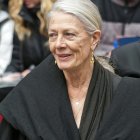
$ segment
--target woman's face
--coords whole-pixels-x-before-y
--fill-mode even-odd
[[[33,8],[38,5],[41,1],[42,0],[24,0],[24,4],[25,4],[27,8]]]
[[[62,70],[70,70],[80,68],[80,65],[82,68],[82,66],[90,63],[91,55],[91,49],[93,45],[94,41],[94,37],[88,34],[84,28],[82,23],[74,16],[60,12],[54,12],[50,20],[48,28],[49,39],[49,43],[50,49],[56,60],[58,67]]]

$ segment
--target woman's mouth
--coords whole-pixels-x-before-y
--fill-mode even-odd
[[[68,61],[70,58],[71,54],[60,54],[58,55],[57,55],[59,60],[62,61]]]

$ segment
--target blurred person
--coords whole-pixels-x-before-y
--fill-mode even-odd
[[[6,69],[6,72],[9,73],[11,72],[12,74],[19,73],[21,74],[21,77],[24,77],[36,66],[46,57],[50,54],[50,51],[47,45],[46,46],[48,40],[47,36],[46,23],[44,17],[51,7],[53,3],[53,0],[9,0],[9,4],[8,2],[9,8],[8,7],[9,11],[11,17],[15,23],[15,30],[13,42],[14,46],[13,51],[12,58],[11,62]],[[10,76],[11,78],[11,73]]]
[[[140,101],[140,93],[139,95],[140,87],[140,79],[130,78],[126,77],[122,78],[117,75],[113,74],[113,70],[111,66],[102,59],[94,57],[93,53],[100,39],[101,33],[101,18],[97,8],[90,0],[75,0],[74,2],[71,0],[57,0],[53,6],[47,17],[47,22],[49,41],[49,45],[51,53],[48,57],[27,76],[23,79],[5,99],[0,103],[0,114],[1,112],[0,121],[0,140],[10,140],[8,139],[16,140],[111,140],[115,139],[122,140],[140,140],[140,135],[139,131],[140,129]]]
[[[113,50],[111,54],[110,60],[110,64],[114,67],[115,72],[119,75],[124,77],[125,76],[140,78],[140,41],[138,41],[136,42],[127,44]]]
[[[95,54],[99,56],[110,56],[110,52],[114,49],[114,42],[116,39],[128,37],[140,37],[140,15],[139,17],[140,9],[140,0],[92,0],[98,7],[101,14],[103,20],[102,31],[102,36],[100,46],[95,50]]]

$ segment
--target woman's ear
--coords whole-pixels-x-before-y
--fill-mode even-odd
[[[93,33],[92,38],[92,48],[90,49],[94,50],[96,48],[98,43],[99,43],[101,36],[101,31],[99,30],[97,30]]]

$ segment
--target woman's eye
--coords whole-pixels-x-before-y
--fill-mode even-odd
[[[48,35],[50,40],[55,39],[57,36],[57,34],[55,33],[49,33]]]
[[[75,34],[73,33],[65,33],[66,38],[69,39],[73,39],[75,36]]]

